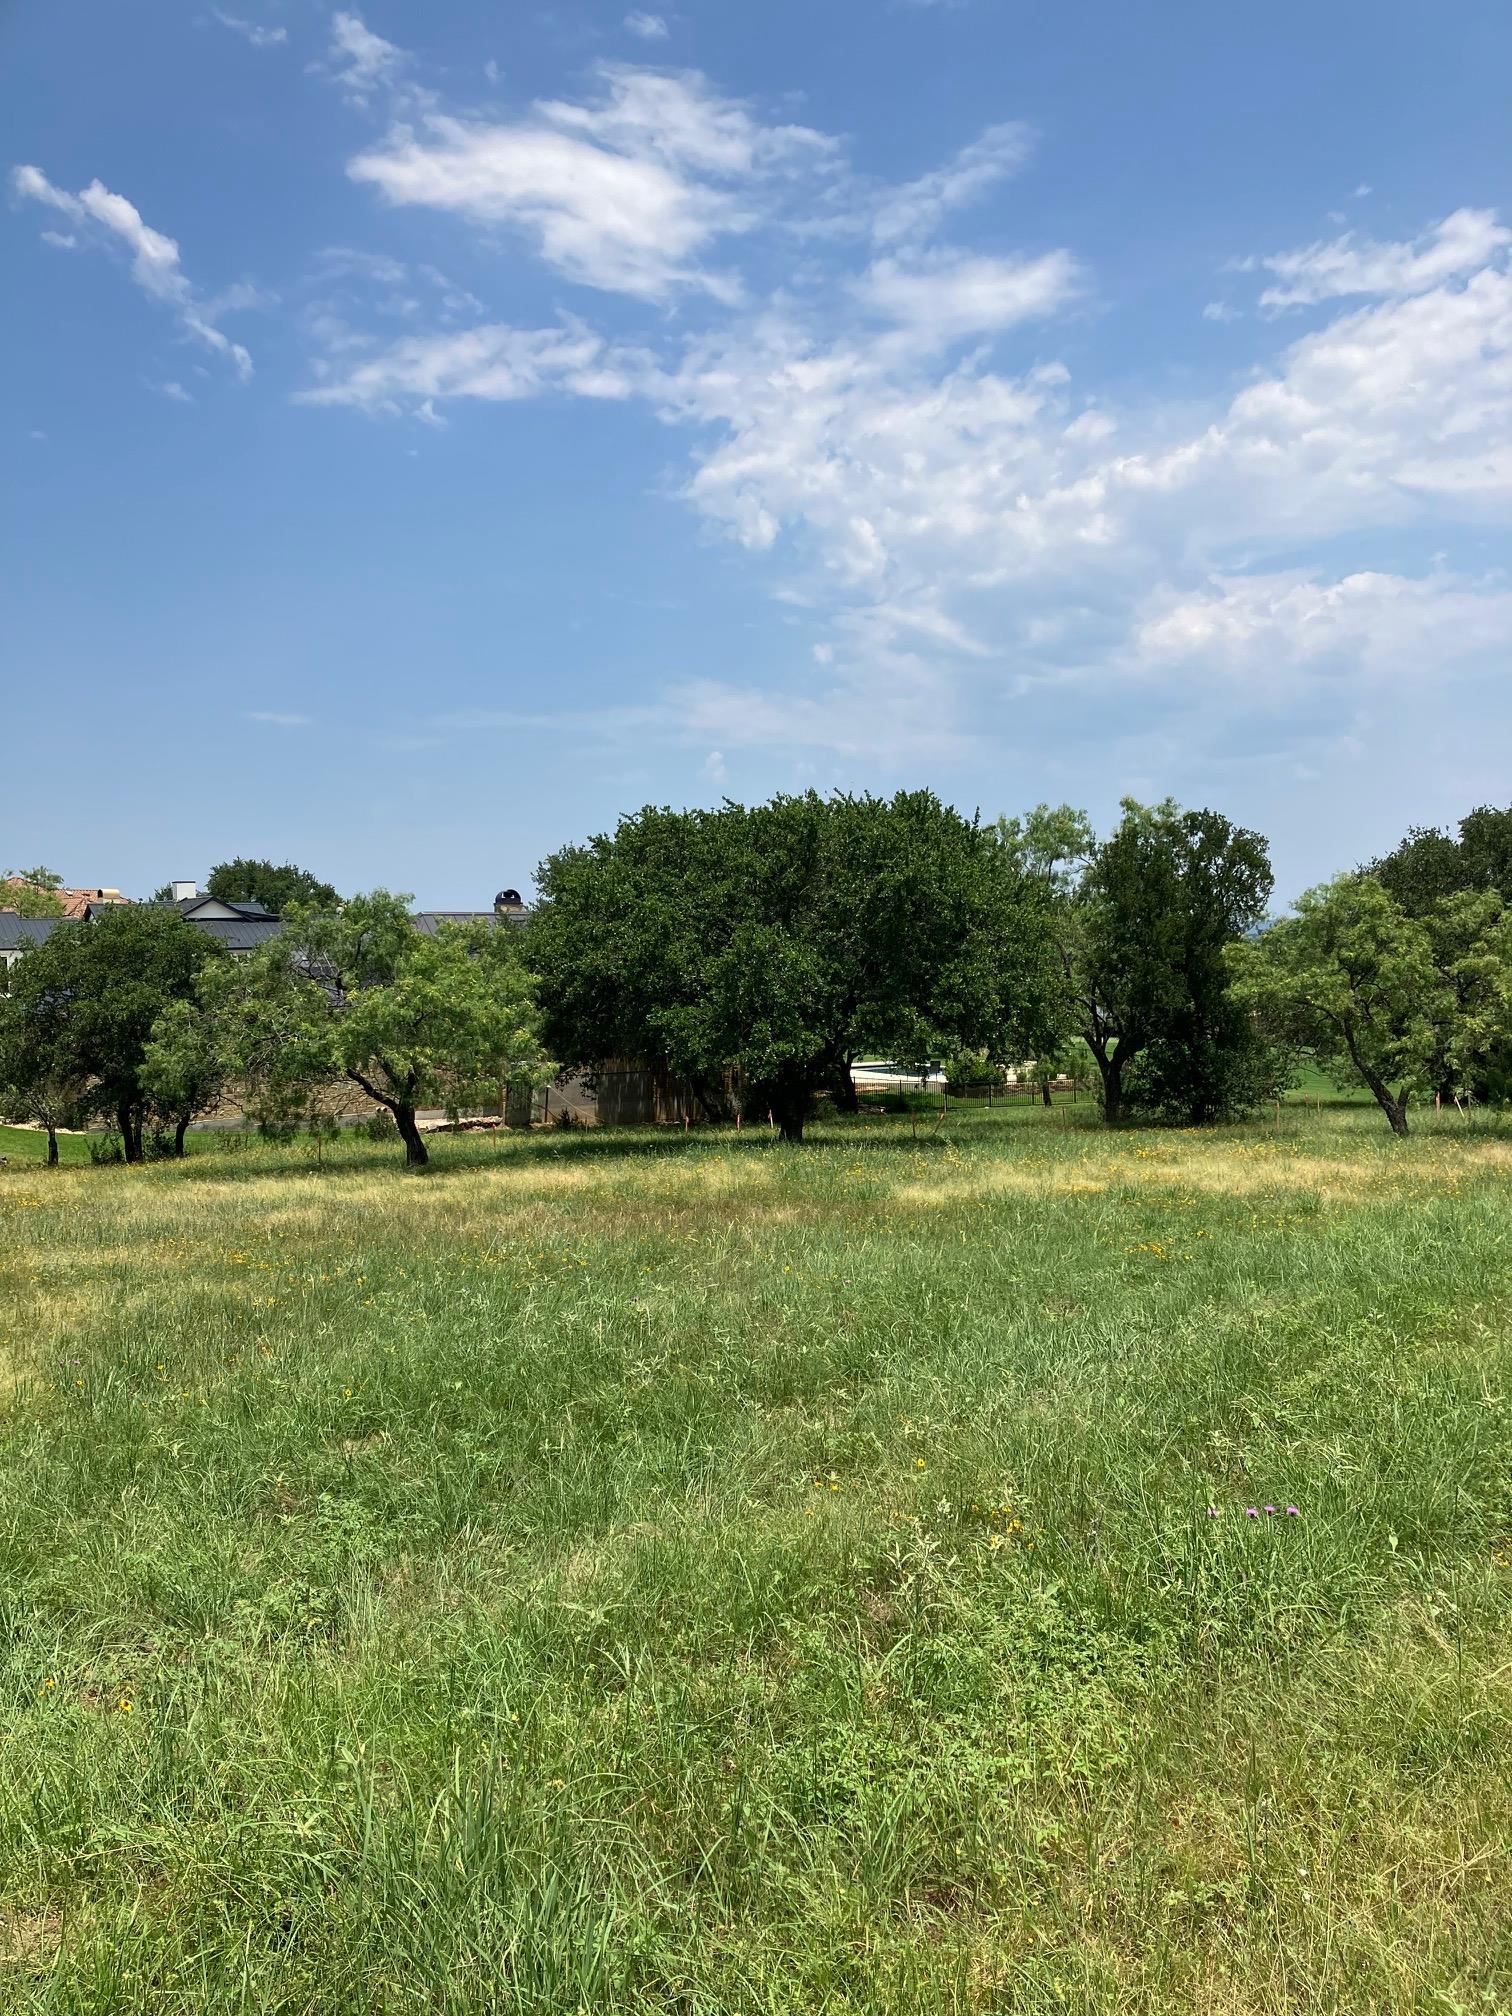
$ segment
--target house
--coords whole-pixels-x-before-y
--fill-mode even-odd
[[[14,909],[0,908],[0,973],[6,972],[29,946],[45,941],[60,920],[53,918],[22,918]]]
[[[114,887],[87,888],[75,888],[58,887],[53,893],[63,905],[63,917],[68,920],[78,920],[84,918],[90,908],[113,904],[126,904],[133,901]],[[0,901],[5,889],[26,886],[19,877],[11,876],[0,882]]]
[[[195,883],[179,881],[172,884],[172,905],[184,920],[222,944],[233,956],[246,955],[279,934],[282,928],[280,919],[260,903],[249,900],[229,901],[198,892]]]

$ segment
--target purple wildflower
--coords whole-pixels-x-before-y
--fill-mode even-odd
[[[1301,1516],[1299,1508],[1293,1505],[1289,1505],[1286,1509],[1286,1516],[1296,1517]]]
[[[1268,1503],[1264,1508],[1267,1515],[1275,1515],[1277,1511],[1277,1506]]]
[[[1218,1517],[1218,1507],[1210,1505],[1207,1509],[1207,1517]]]
[[[1245,1508],[1245,1516],[1253,1519],[1259,1516],[1258,1508],[1254,1507]]]

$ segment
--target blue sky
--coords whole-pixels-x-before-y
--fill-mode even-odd
[[[1512,236],[1505,98],[1512,16],[1501,2],[1027,7],[1018,0],[691,0],[677,8],[373,0],[359,11],[294,0],[76,8],[13,0],[0,9],[6,207],[0,867],[36,862],[138,893],[238,852],[293,856],[347,888],[387,884],[435,905],[472,906],[628,808],[799,788],[928,786],[986,816],[1068,797],[1106,823],[1124,792],[1210,804],[1269,833],[1283,895],[1478,802],[1512,800]]]

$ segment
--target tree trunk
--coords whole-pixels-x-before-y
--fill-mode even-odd
[[[791,1143],[802,1143],[811,1094],[807,1079],[800,1074],[784,1075],[773,1085],[770,1103],[782,1140]]]
[[[427,1166],[429,1159],[427,1147],[418,1127],[415,1110],[411,1104],[395,1103],[391,1108],[405,1148],[405,1160],[408,1167],[416,1168]]]
[[[48,1147],[47,1156],[47,1167],[56,1167],[59,1163],[59,1153],[56,1126],[49,1124],[47,1128]]]
[[[1377,1071],[1363,1060],[1351,1032],[1347,1027],[1344,1032],[1346,1046],[1352,1062],[1382,1109],[1394,1134],[1404,1138],[1408,1133],[1407,1109],[1409,1094],[1405,1089],[1400,1095],[1393,1095],[1389,1087]]]
[[[723,1083],[706,1075],[689,1073],[688,1084],[707,1122],[715,1125],[728,1123],[733,1116],[730,1099]]]
[[[855,1115],[860,1111],[859,1098],[851,1071],[849,1059],[840,1059],[834,1064],[830,1089],[836,1112]]]
[[[185,1151],[185,1137],[190,1121],[190,1115],[185,1114],[179,1117],[175,1127],[173,1153],[176,1158],[183,1158]]]
[[[128,1102],[122,1102],[117,1109],[118,1126],[122,1137],[124,1161],[129,1164],[141,1163],[143,1159],[141,1117]]]
[[[1111,1056],[1095,1054],[1102,1082],[1104,1119],[1106,1124],[1113,1126],[1120,1124],[1122,1116],[1123,1093],[1122,1076],[1124,1059],[1116,1050]]]
[[[1409,1133],[1407,1110],[1409,1095],[1405,1092],[1395,1097],[1383,1082],[1371,1074],[1367,1081],[1393,1132],[1399,1137],[1406,1137]]]

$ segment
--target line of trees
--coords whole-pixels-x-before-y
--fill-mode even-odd
[[[989,824],[965,818],[928,791],[824,796],[814,792],[684,813],[649,807],[542,864],[539,900],[524,934],[490,924],[417,932],[404,897],[378,891],[346,901],[292,864],[224,863],[223,888],[283,911],[284,930],[248,958],[232,959],[167,905],[113,907],[90,925],[62,925],[18,960],[0,1005],[0,1111],[49,1130],[103,1116],[117,1129],[127,1160],[181,1151],[189,1123],[231,1091],[265,1131],[326,1130],[355,1090],[391,1114],[411,1165],[427,1161],[419,1109],[458,1111],[568,1071],[628,1060],[686,1081],[710,1118],[769,1111],[785,1139],[799,1142],[818,1096],[854,1111],[856,1058],[884,1053],[910,1065],[965,1056],[999,1068],[1033,1058],[1041,1080],[1079,1054],[1095,1069],[1105,1118],[1204,1124],[1240,1117],[1290,1084],[1303,1054],[1345,1083],[1365,1084],[1398,1134],[1414,1097],[1504,1099],[1512,1088],[1512,812],[1478,808],[1452,835],[1416,830],[1390,855],[1306,893],[1287,918],[1268,920],[1273,878],[1265,839],[1212,811],[1126,801],[1107,835],[1066,804]]]
[[[491,928],[444,925],[431,937],[413,929],[406,897],[377,890],[331,911],[293,904],[281,933],[246,958],[236,959],[165,905],[116,906],[90,924],[64,924],[18,959],[0,1003],[0,1113],[47,1129],[49,1162],[57,1162],[57,1129],[103,1120],[115,1128],[128,1163],[152,1154],[181,1155],[191,1121],[232,1094],[247,1117],[267,1133],[329,1132],[356,1093],[390,1112],[411,1166],[429,1159],[417,1112],[433,1104],[454,1112],[497,1095],[502,1087],[540,1083],[552,1072],[541,1051],[533,985],[513,934]]]

